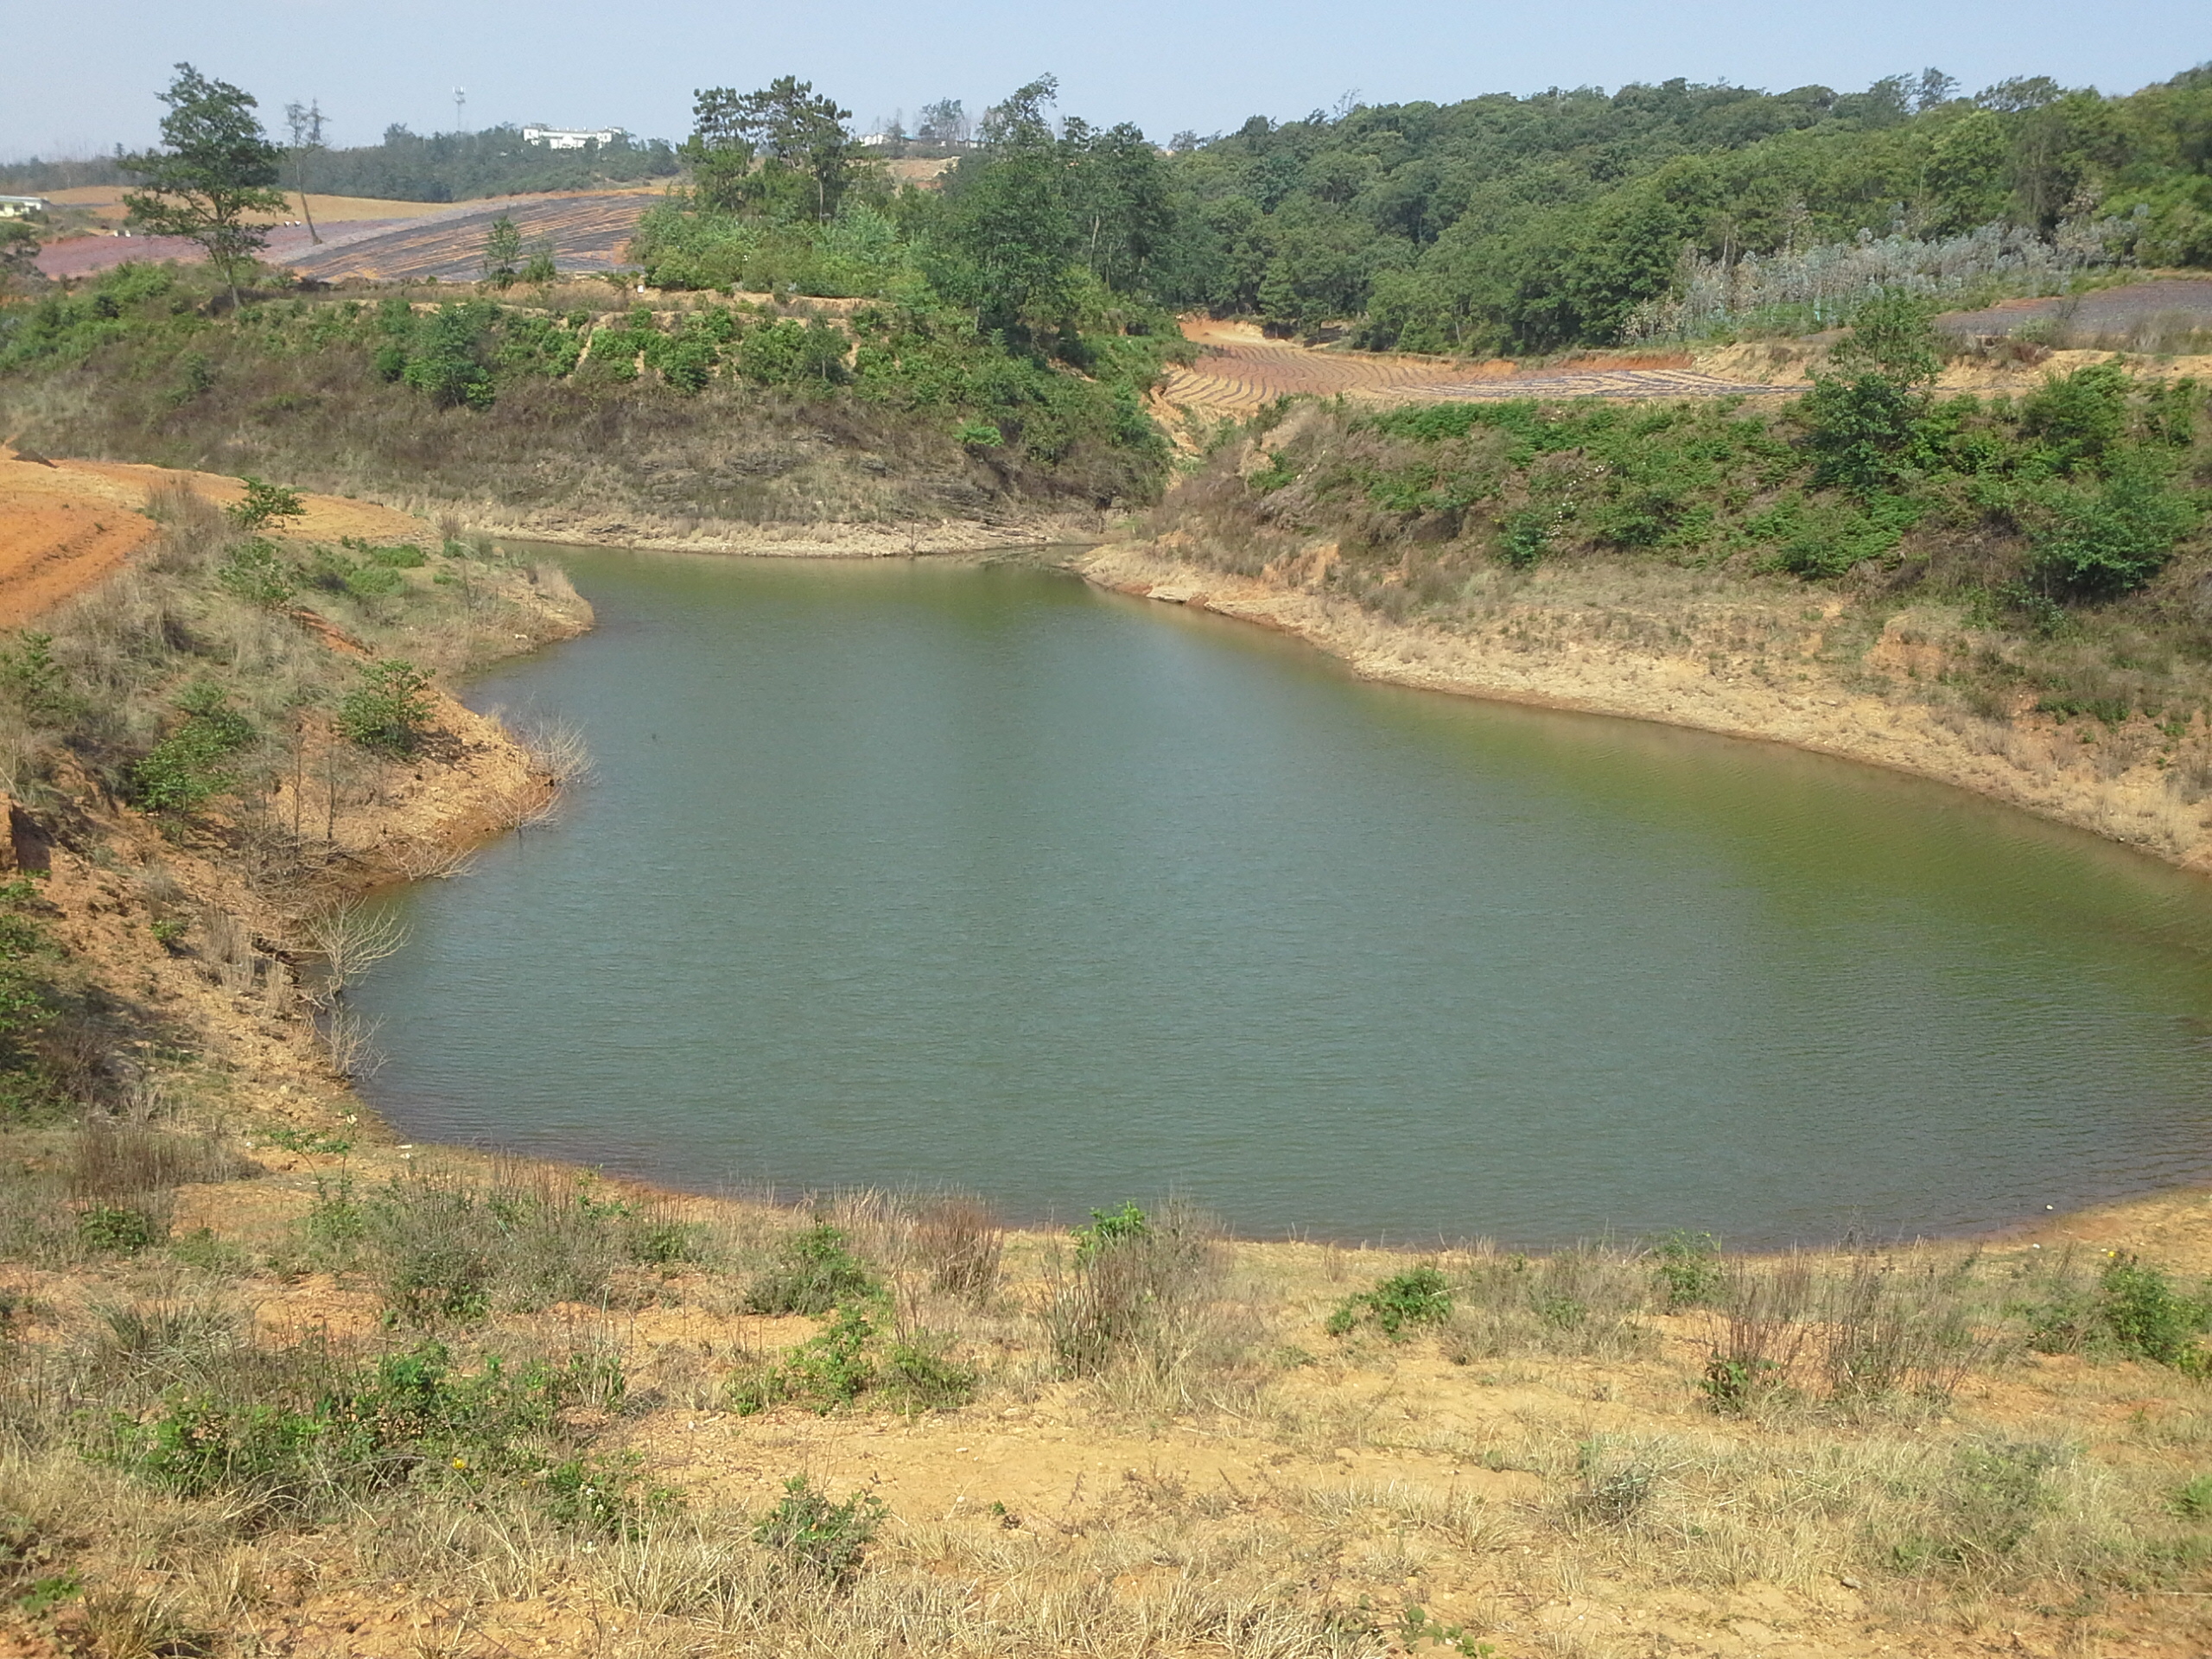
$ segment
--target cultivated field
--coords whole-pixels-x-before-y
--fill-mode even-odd
[[[1582,358],[1554,368],[1522,371],[1508,359],[1474,363],[1397,354],[1324,351],[1266,338],[1253,326],[1190,318],[1183,322],[1185,334],[1201,346],[1195,364],[1171,370],[1157,397],[1165,404],[1205,419],[1244,418],[1283,396],[1343,396],[1363,402],[1387,403],[1594,397],[1630,399],[1764,394],[1787,389],[1698,372],[1688,355],[1621,355]]]

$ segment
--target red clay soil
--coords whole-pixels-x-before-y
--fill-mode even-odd
[[[0,443],[0,629],[20,626],[52,606],[105,578],[153,534],[156,525],[144,513],[149,493],[156,486],[181,484],[220,505],[239,499],[244,489],[237,479],[132,464],[45,460]],[[330,540],[350,535],[386,540],[420,538],[421,522],[388,508],[334,497],[308,495],[306,516],[290,522],[284,533],[296,538]]]

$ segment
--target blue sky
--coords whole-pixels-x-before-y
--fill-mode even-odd
[[[209,0],[188,8],[168,0],[10,0],[0,18],[12,66],[0,98],[0,158],[98,151],[150,140],[160,111],[153,99],[180,58],[256,93],[272,126],[287,100],[315,97],[334,118],[334,143],[372,143],[395,120],[427,132],[454,125],[453,87],[465,86],[469,128],[504,120],[623,125],[645,134],[681,137],[696,86],[757,84],[793,72],[853,107],[861,125],[945,95],[963,99],[972,111],[1040,72],[1059,75],[1062,111],[1103,122],[1132,118],[1155,137],[1233,127],[1255,111],[1287,118],[1334,105],[1349,91],[1372,104],[1682,76],[1778,90],[1815,81],[1852,91],[1885,73],[1944,67],[1972,90],[2011,75],[2037,73],[2120,92],[2212,57],[2212,19],[2202,0],[2112,0],[2094,7],[2044,0],[1864,0],[1853,7],[1564,0],[1541,6],[1485,0],[1127,0],[1079,7],[993,0],[893,5],[883,0],[766,6],[694,0],[623,8],[567,0]]]

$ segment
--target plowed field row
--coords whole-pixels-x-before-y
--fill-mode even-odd
[[[1212,418],[1247,416],[1282,395],[1344,396],[1363,401],[1391,403],[1594,397],[1630,400],[1769,394],[1799,389],[1728,380],[1683,368],[1597,367],[1518,374],[1502,364],[1493,372],[1415,358],[1318,352],[1289,345],[1232,340],[1206,343],[1196,365],[1171,371],[1161,391],[1166,402]]]
[[[588,273],[613,269],[641,213],[658,198],[646,192],[561,197],[537,197],[493,202],[300,253],[289,261],[301,274],[326,280],[359,278],[383,280],[473,280],[481,276],[485,237],[493,221],[504,213],[513,220],[527,249],[549,243],[556,265],[563,272]]]

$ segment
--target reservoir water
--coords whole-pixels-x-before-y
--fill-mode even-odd
[[[404,1135],[574,1159],[686,1187],[963,1185],[1031,1220],[1180,1191],[1248,1233],[1404,1240],[1482,1235],[1528,1244],[1691,1227],[1747,1245],[1978,1228],[2212,1174],[2212,883],[1939,785],[1761,743],[1365,684],[1303,646],[1240,625],[1102,594],[1050,572],[948,563],[744,562],[562,550],[599,629],[481,678],[471,702],[568,717],[588,733],[600,771],[548,826],[486,847],[471,876],[400,893],[413,940],[359,993],[391,1058],[366,1092]]]

